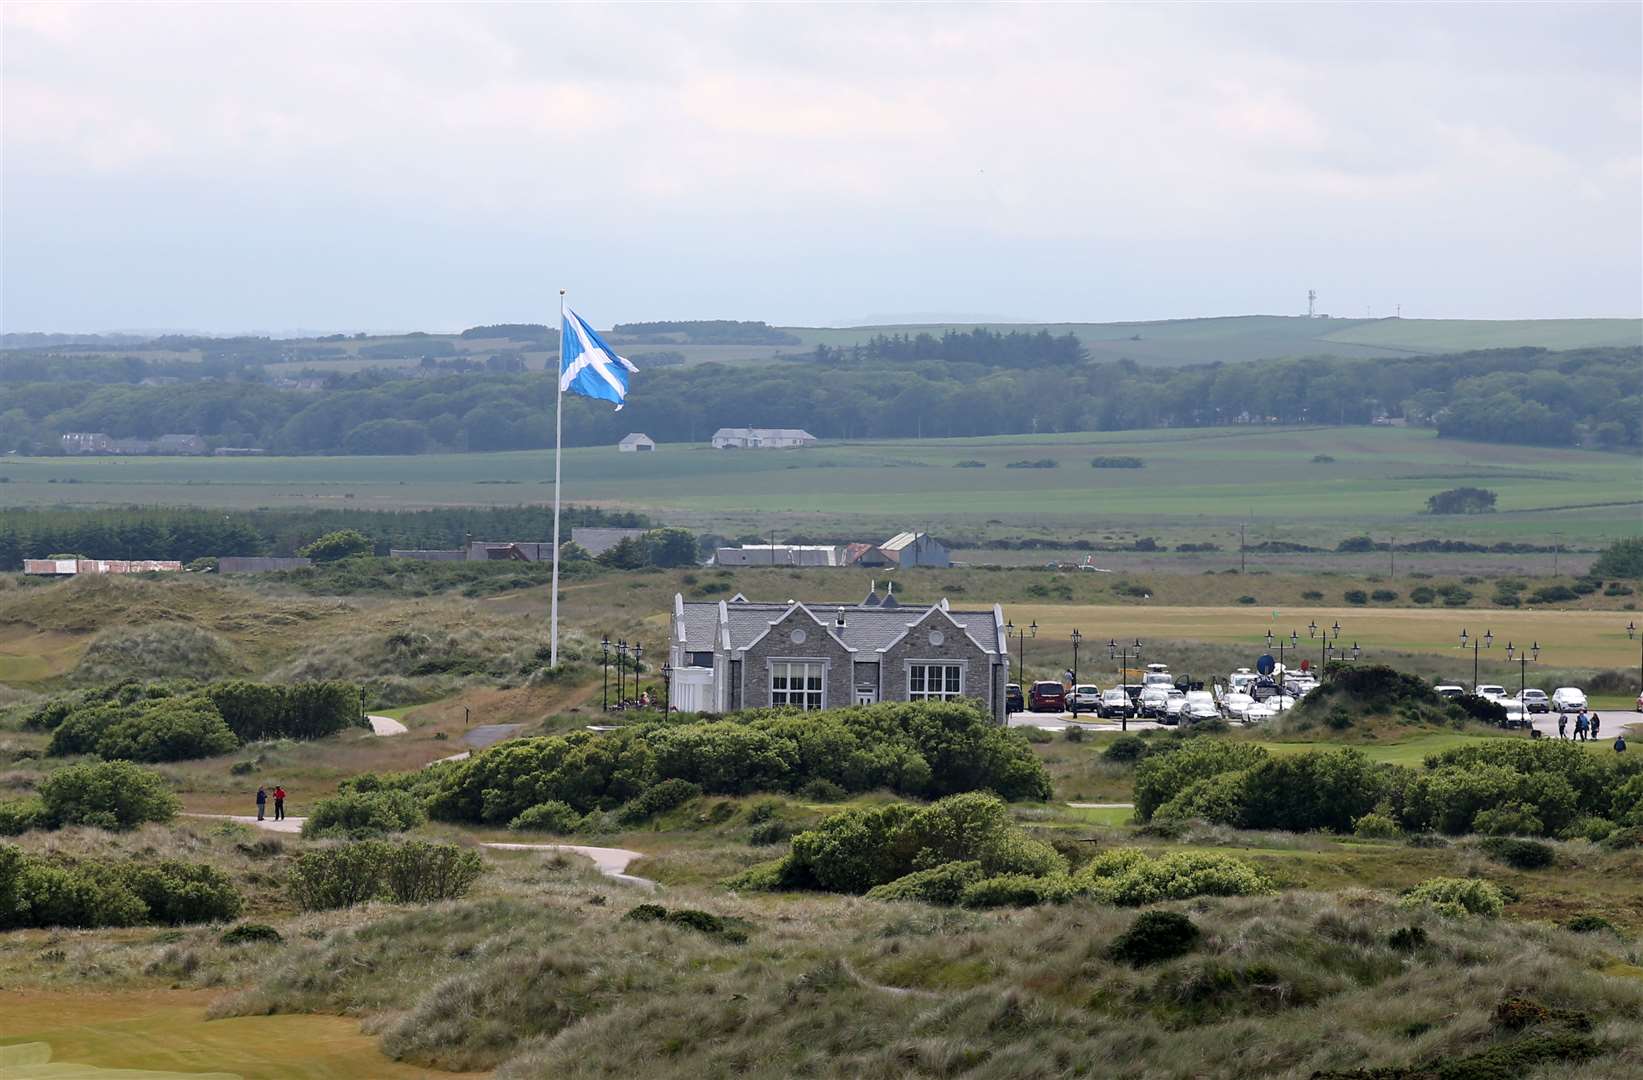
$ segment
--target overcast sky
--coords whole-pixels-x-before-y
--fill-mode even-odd
[[[1332,314],[1478,317],[1637,316],[1643,308],[1643,25],[1639,5],[925,6],[34,5],[7,1],[3,10],[3,327],[7,330],[456,328],[493,321],[552,321],[560,285],[592,322],[729,316],[803,325],[918,313],[1090,321],[1303,311],[1309,286]]]

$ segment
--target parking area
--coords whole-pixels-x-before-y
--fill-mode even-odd
[[[1008,727],[1034,727],[1050,731],[1060,731],[1075,725],[1089,731],[1131,731],[1160,729],[1166,726],[1152,720],[1131,719],[1126,724],[1116,720],[1101,720],[1088,713],[1083,713],[1075,720],[1072,713],[1014,712],[1009,715]]]

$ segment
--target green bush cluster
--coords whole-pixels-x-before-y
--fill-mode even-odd
[[[507,827],[513,831],[521,831],[567,834],[577,831],[582,822],[582,815],[566,803],[556,800],[550,800],[527,808],[510,820]]]
[[[302,827],[302,835],[309,838],[332,836],[354,838],[362,838],[394,832],[402,832],[420,825],[426,819],[420,803],[410,792],[396,790],[368,792],[345,792],[319,801],[312,808]]]
[[[970,702],[883,703],[801,714],[782,710],[754,710],[715,721],[658,720],[611,733],[587,733],[511,741],[441,772],[427,809],[439,820],[502,823],[537,804],[560,800],[580,812],[615,809],[669,780],[686,781],[714,794],[745,794],[758,791],[803,791],[822,783],[845,793],[883,788],[911,796],[934,798],[962,791],[990,790],[1008,799],[1048,799],[1051,791],[1048,775],[1025,741],[994,724],[986,712]]]
[[[1424,770],[1374,762],[1350,747],[1275,758],[1258,745],[1195,739],[1173,753],[1147,756],[1136,767],[1134,791],[1140,821],[1178,821],[1194,818],[1251,829],[1354,831],[1369,816],[1368,828],[1390,836],[1381,817],[1402,832],[1546,836],[1607,835],[1613,826],[1643,825],[1643,760],[1620,755],[1596,756],[1573,744],[1555,741],[1495,740],[1455,748],[1427,757]]]
[[[660,922],[693,930],[706,935],[719,937],[737,943],[746,942],[748,925],[745,920],[721,916],[697,909],[682,908],[670,909],[655,903],[642,903],[629,910],[624,916],[624,920],[638,922]]]
[[[254,923],[243,923],[230,928],[220,936],[219,941],[226,945],[269,943],[277,944],[283,941],[282,935],[273,927],[266,924]]]
[[[305,910],[324,910],[347,907],[377,899],[403,903],[422,903],[463,897],[484,867],[478,852],[464,850],[456,845],[413,841],[398,843],[364,840],[300,854],[292,867],[289,886],[293,900]]]
[[[1172,959],[1190,952],[1201,938],[1201,930],[1185,915],[1172,911],[1152,910],[1141,913],[1108,947],[1107,954],[1110,959],[1138,968]]]
[[[94,754],[104,758],[156,762],[194,759],[226,753],[246,741],[276,738],[319,738],[360,722],[360,701],[357,688],[343,682],[310,682],[279,686],[236,681],[201,688],[186,682],[141,683],[128,680],[111,686],[57,698],[37,708],[24,719],[25,727],[52,732],[49,755]]]
[[[1121,906],[1141,906],[1165,900],[1177,900],[1203,896],[1238,896],[1266,894],[1275,890],[1272,882],[1249,863],[1233,856],[1211,852],[1170,852],[1154,857],[1137,848],[1120,848],[1098,856],[1072,876],[1076,889],[1101,901]]]
[[[617,815],[619,822],[623,824],[636,824],[647,820],[656,815],[678,807],[702,794],[702,786],[687,780],[676,778],[665,780],[646,789],[643,793],[620,808]]]
[[[180,802],[160,775],[124,760],[77,765],[57,770],[47,775],[40,785],[37,827],[54,828],[69,825],[82,825],[114,830],[128,830],[146,822],[167,822],[180,810]]]
[[[1552,866],[1556,860],[1555,850],[1549,845],[1538,841],[1504,836],[1491,836],[1479,842],[1479,848],[1492,859],[1521,870],[1538,869]]]
[[[1477,915],[1493,918],[1502,912],[1505,901],[1501,890],[1492,883],[1479,878],[1465,878],[1437,877],[1422,882],[1399,897],[1399,906],[1408,909],[1428,907],[1440,914],[1450,917]]]
[[[0,929],[55,926],[82,928],[160,923],[170,925],[233,919],[244,905],[240,895],[224,873],[210,866],[169,860],[141,863],[131,862],[81,861],[29,855],[13,845],[0,845]]]

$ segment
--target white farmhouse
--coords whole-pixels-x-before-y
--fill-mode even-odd
[[[712,446],[716,449],[763,449],[799,447],[814,444],[819,440],[803,429],[737,428],[721,428],[712,436]]]

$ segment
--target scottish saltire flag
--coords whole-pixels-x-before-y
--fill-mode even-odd
[[[583,318],[567,307],[563,315],[562,329],[560,390],[614,402],[618,411],[623,407],[628,386],[628,376],[639,369],[616,353]]]

